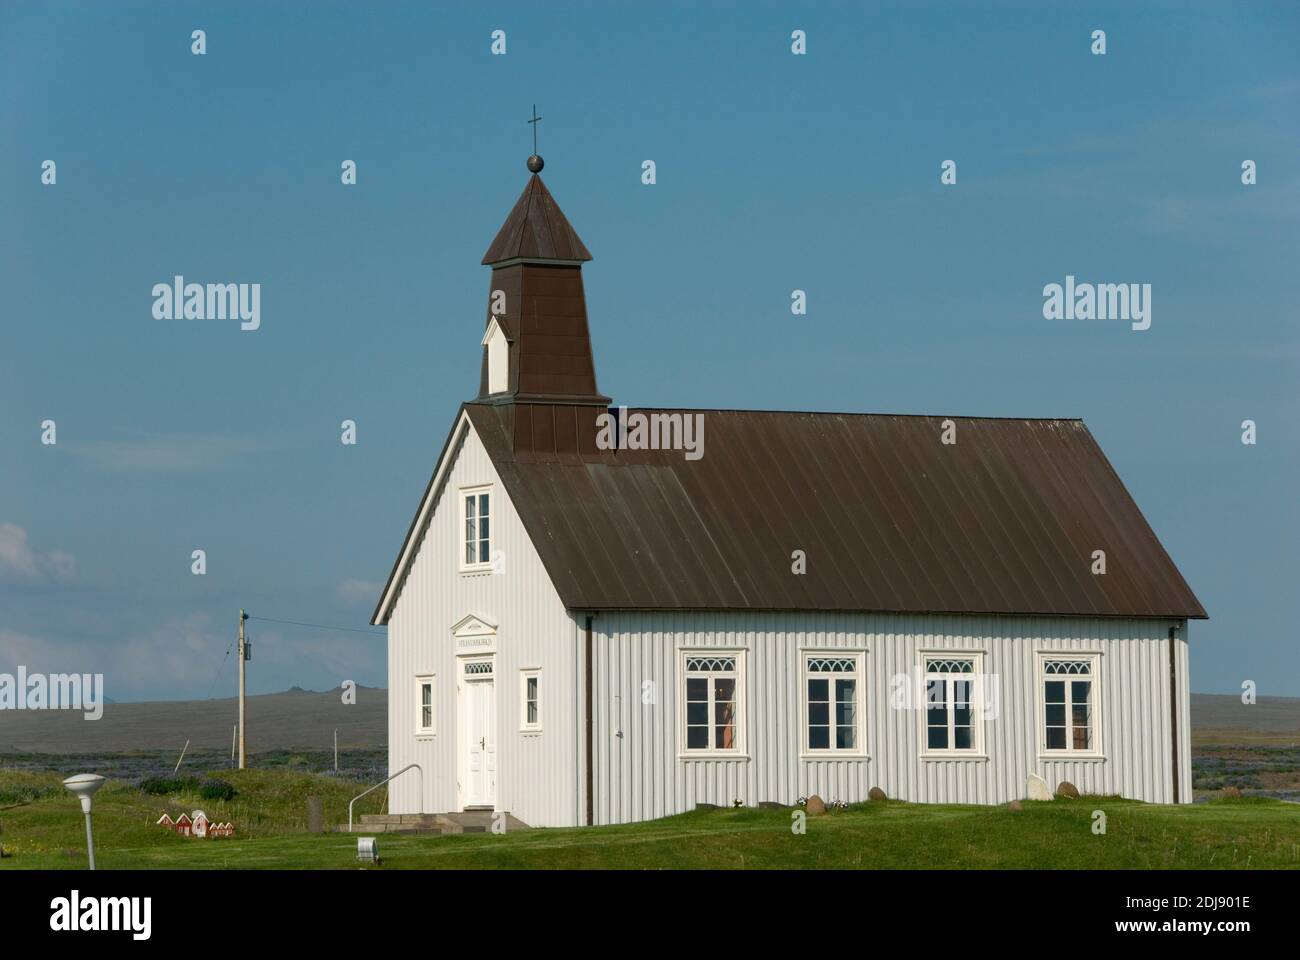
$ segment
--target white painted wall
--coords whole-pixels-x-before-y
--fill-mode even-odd
[[[418,761],[425,777],[424,812],[457,811],[456,694],[458,655],[495,651],[498,809],[507,810],[531,825],[575,824],[579,800],[576,708],[578,640],[573,620],[562,605],[473,427],[463,418],[447,455],[453,459],[389,622],[389,774]],[[500,553],[500,572],[460,573],[458,560],[461,547],[458,488],[492,483],[492,550]],[[519,672],[526,668],[541,668],[541,734],[520,733]],[[451,627],[471,612],[498,624],[495,645],[456,648]],[[416,676],[435,674],[435,735],[424,739],[416,736]],[[418,772],[410,771],[391,783],[389,813],[416,813]]]
[[[687,811],[700,802],[729,805],[737,798],[750,806],[766,799],[787,803],[814,793],[828,800],[863,801],[872,786],[879,786],[892,798],[921,802],[994,804],[1025,796],[1025,776],[1036,772],[1053,786],[1068,779],[1084,793],[1113,794],[1154,802],[1172,802],[1170,722],[1167,621],[863,614],[653,613],[601,613],[596,620],[595,822],[630,822]],[[921,759],[917,712],[889,707],[889,678],[917,666],[921,650],[984,651],[986,672],[999,676],[999,716],[985,720],[986,760]],[[738,648],[747,651],[746,760],[678,759],[677,651],[684,647]],[[798,653],[805,648],[865,649],[866,759],[800,759],[802,677]],[[1101,651],[1098,711],[1104,760],[1043,760],[1037,755],[1036,652]],[[1176,643],[1179,662],[1180,802],[1191,802],[1186,633]],[[639,695],[645,680],[655,681],[659,703],[644,706]]]

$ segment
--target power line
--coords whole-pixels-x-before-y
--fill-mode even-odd
[[[225,664],[236,641],[232,640],[221,662],[217,668],[205,699],[211,699],[213,693],[217,684],[220,679],[223,672]]]
[[[372,630],[294,621],[248,615],[248,620],[253,620],[321,629],[377,635],[385,635],[384,631]]]

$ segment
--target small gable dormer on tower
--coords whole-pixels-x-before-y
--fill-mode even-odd
[[[502,317],[491,314],[482,342],[486,352],[486,392],[489,396],[506,394],[509,390],[509,350],[515,338],[510,332],[508,322]]]

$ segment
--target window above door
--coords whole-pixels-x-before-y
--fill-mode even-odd
[[[492,565],[492,537],[493,515],[491,485],[470,486],[459,489],[460,515],[459,566],[460,572],[490,572]]]

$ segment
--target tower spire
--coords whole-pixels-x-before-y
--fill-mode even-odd
[[[566,261],[570,263],[591,260],[592,256],[561,210],[539,175],[535,170],[482,260],[484,265],[496,265],[505,261],[521,259]],[[540,161],[541,157],[531,157],[530,164],[535,160]]]
[[[497,404],[602,407],[610,402],[597,388],[587,317],[581,266],[593,258],[540,177],[541,158],[534,154],[527,162],[532,175],[481,261],[491,267],[479,400]]]

